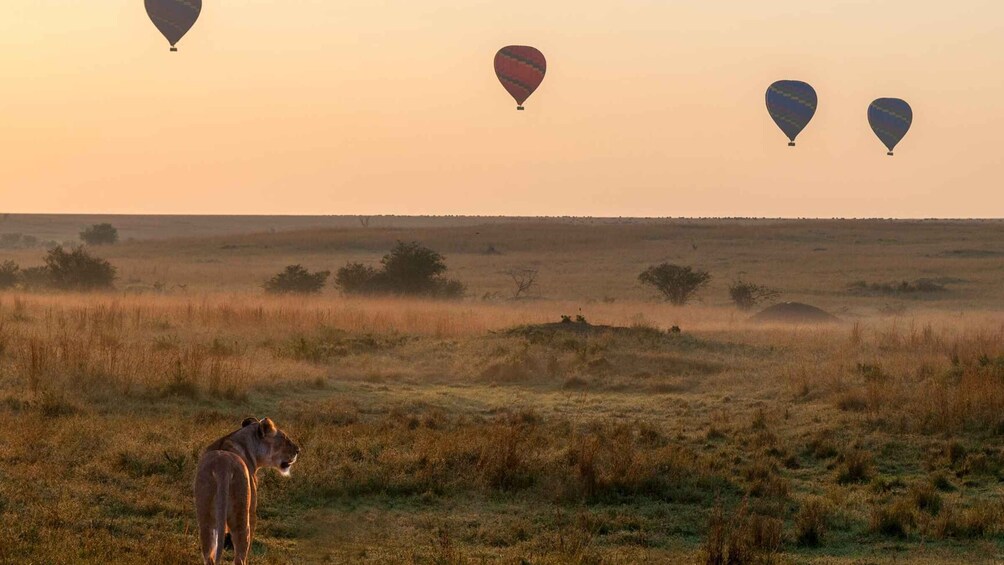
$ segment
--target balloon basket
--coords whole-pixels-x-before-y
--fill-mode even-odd
[[[518,105],[516,109],[519,111],[524,111],[525,109],[524,107],[520,105],[519,107]]]
[[[172,46],[170,49],[170,52],[178,52],[178,50],[177,48]]]
[[[790,141],[788,145],[790,147],[795,147],[796,145],[794,141]]]
[[[891,151],[886,154],[889,156],[894,156],[894,153]]]

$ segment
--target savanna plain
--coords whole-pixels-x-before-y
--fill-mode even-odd
[[[733,563],[1000,563],[1004,553],[1004,221],[673,220],[440,218],[259,218],[8,216],[0,220],[0,229],[61,243],[89,224],[108,220],[122,231],[119,244],[87,249],[117,267],[116,290],[96,294],[8,289],[0,297],[0,563],[196,563],[199,558],[191,487],[200,450],[250,416],[270,417],[304,449],[289,479],[263,471],[252,563]],[[451,277],[467,285],[462,300],[343,296],[329,284],[320,294],[304,297],[266,295],[261,283],[291,263],[333,272],[351,260],[376,266],[397,241],[417,241],[444,255]],[[755,324],[729,300],[728,286],[739,279],[771,286],[783,301],[811,303],[841,318],[835,324]],[[709,271],[712,281],[686,306],[670,306],[637,280],[644,268],[664,261]],[[26,267],[41,264],[43,247],[11,245],[0,256]],[[516,298],[511,272],[536,271],[538,283]]]

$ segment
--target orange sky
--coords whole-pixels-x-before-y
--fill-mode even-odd
[[[1000,1],[766,0],[675,1],[659,0],[505,2],[490,0],[205,0],[202,17],[174,54],[147,18],[141,0],[35,0],[7,5],[0,28],[0,212],[352,214],[357,213],[649,216],[762,216],[1003,217],[1004,195],[999,131],[1004,131],[1004,6]],[[819,93],[820,110],[792,150],[764,110],[763,92],[774,79],[810,81]],[[521,113],[494,77],[491,60],[499,47],[512,43],[535,45],[548,56],[548,77]],[[914,127],[891,159],[867,126],[866,109],[872,98],[903,97],[914,107]]]

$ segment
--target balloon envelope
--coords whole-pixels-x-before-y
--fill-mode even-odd
[[[177,42],[193,27],[201,12],[202,0],[145,0],[146,10],[153,23],[169,42],[173,51]]]
[[[796,138],[814,116],[818,101],[816,92],[810,85],[801,81],[784,80],[773,83],[766,92],[766,103],[768,111],[774,121],[790,140],[789,145],[793,146]]]
[[[504,87],[516,101],[518,105],[518,109],[523,110],[522,105],[525,101],[540,85],[546,73],[546,60],[543,54],[534,47],[526,46],[507,46],[499,50],[495,56],[494,65],[497,76]]]
[[[877,136],[888,149],[891,156],[895,147],[907,133],[912,125],[913,113],[909,104],[903,100],[894,98],[880,98],[871,103],[868,110],[868,120],[871,127]]]

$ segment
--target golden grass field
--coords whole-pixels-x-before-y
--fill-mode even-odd
[[[305,449],[288,480],[265,470],[252,563],[714,563],[727,552],[735,563],[1000,563],[1004,550],[1004,221],[899,221],[374,219],[366,229],[355,219],[221,219],[123,217],[123,243],[91,250],[119,267],[116,292],[97,294],[0,292],[0,482],[0,563],[198,563],[191,486],[200,449],[251,415],[271,417]],[[333,271],[350,259],[374,263],[398,240],[419,241],[445,254],[451,275],[469,285],[463,301],[343,298],[333,288],[309,298],[272,298],[261,291],[262,281],[292,262]],[[739,276],[780,289],[783,298],[825,307],[845,322],[831,326],[756,326],[728,303],[727,284]],[[669,307],[636,282],[639,271],[663,260],[707,269],[715,277],[692,306]],[[0,228],[63,241],[92,221],[87,217],[8,216]],[[937,280],[946,291],[906,294],[848,289],[855,281],[882,282]],[[506,268],[539,268],[541,285],[529,300],[510,301]],[[0,260],[39,265],[43,249],[0,249]],[[564,314],[620,329],[551,328]]]

